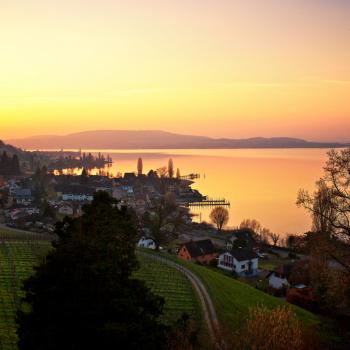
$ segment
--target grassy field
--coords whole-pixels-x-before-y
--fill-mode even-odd
[[[166,324],[170,324],[179,319],[184,312],[191,316],[191,317],[199,322],[201,314],[200,305],[196,295],[190,283],[182,273],[175,269],[150,258],[142,256],[138,256],[141,267],[135,274],[136,277],[145,281],[147,286],[156,294],[161,296],[165,299],[164,312],[162,319]]]
[[[32,274],[34,265],[38,264],[49,249],[50,245],[49,242],[45,241],[32,239],[19,241],[14,240],[4,241],[0,234],[0,349],[17,349],[16,345],[15,322],[15,311],[22,295],[21,288],[23,281]]]
[[[250,308],[255,305],[264,305],[271,308],[284,304],[286,302],[262,292],[246,284],[227,276],[212,269],[179,259],[174,256],[164,255],[192,270],[205,284],[213,300],[220,321],[228,327],[234,329],[241,325],[244,318],[248,313]],[[320,321],[315,315],[301,308],[291,305],[299,319],[306,325],[317,325]]]

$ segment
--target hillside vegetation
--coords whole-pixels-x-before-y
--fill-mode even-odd
[[[264,305],[269,308],[273,308],[286,303],[282,300],[274,297],[260,291],[244,283],[238,281],[221,273],[200,265],[182,260],[164,253],[163,256],[171,259],[185,266],[194,272],[205,284],[213,300],[220,322],[230,329],[235,329],[241,325],[244,318],[247,315],[250,308],[257,305]],[[315,315],[301,308],[291,305],[299,319],[307,326],[317,325],[320,321]]]

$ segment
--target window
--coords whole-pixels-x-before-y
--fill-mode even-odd
[[[245,269],[245,264],[243,264],[242,266],[241,264],[241,269]]]

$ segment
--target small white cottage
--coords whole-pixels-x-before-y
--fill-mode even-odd
[[[219,256],[218,261],[218,267],[226,270],[234,272],[242,276],[255,276],[258,272],[258,255],[254,251],[246,249],[240,248],[234,248],[224,253]]]
[[[269,275],[267,276],[268,280],[269,286],[275,289],[280,289],[284,286],[289,287],[290,285],[288,279],[291,273],[292,268],[292,264],[284,264],[286,265],[279,266],[275,271],[271,271]]]
[[[156,249],[156,245],[153,239],[152,238],[142,237],[139,241],[137,245],[137,246],[141,248]]]

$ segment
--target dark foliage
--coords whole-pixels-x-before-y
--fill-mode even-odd
[[[19,326],[18,332],[20,349],[119,349],[162,349],[166,341],[166,329],[156,320],[162,311],[163,299],[154,295],[145,287],[144,283],[131,277],[132,272],[139,266],[135,255],[136,227],[133,213],[124,207],[119,209],[115,200],[106,193],[98,191],[91,204],[84,206],[82,217],[74,219],[67,218],[57,225],[58,241],[53,244],[53,248],[42,265],[36,269],[36,274],[26,281],[24,287],[25,294],[22,310],[18,312],[17,318]]]
[[[4,151],[0,157],[0,174],[3,175],[20,175],[21,173],[18,156],[15,153],[12,157],[8,155],[6,151]]]

